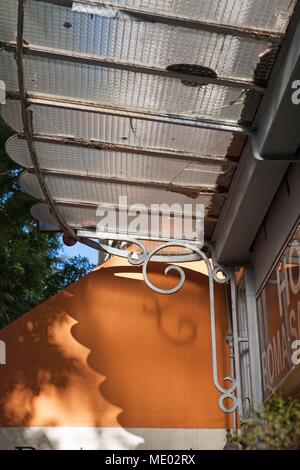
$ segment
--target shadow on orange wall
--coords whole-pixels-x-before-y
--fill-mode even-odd
[[[224,429],[228,427],[227,417],[218,409],[219,394],[214,387],[212,377],[211,339],[210,328],[208,280],[205,275],[186,269],[187,280],[181,291],[174,295],[166,296],[154,293],[140,280],[115,276],[124,273],[138,273],[141,269],[134,267],[109,267],[93,272],[9,325],[0,332],[0,338],[7,343],[7,364],[0,367],[0,423],[1,427],[48,426],[79,426],[141,428],[199,428]],[[217,322],[217,338],[220,382],[228,373],[228,349],[226,343],[227,325],[223,286],[217,285],[215,295]],[[177,283],[171,273],[166,280],[162,272],[164,267],[155,265],[151,265],[151,281],[166,288]]]

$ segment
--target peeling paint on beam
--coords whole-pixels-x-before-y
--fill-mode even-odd
[[[106,151],[113,151],[125,153],[145,155],[150,157],[165,158],[172,158],[176,160],[182,160],[191,163],[200,163],[204,165],[212,165],[237,166],[237,161],[236,157],[225,157],[210,155],[204,155],[168,149],[160,149],[140,147],[113,143],[105,141],[97,141],[58,136],[33,134],[33,140],[36,142],[64,145],[77,146],[96,149]],[[21,134],[17,137],[25,140],[25,136]]]
[[[68,171],[49,170],[41,169],[41,173],[43,177],[56,177],[66,179],[72,179],[84,181],[99,182],[117,184],[123,184],[129,186],[143,187],[153,189],[157,189],[184,195],[192,199],[195,199],[199,196],[206,195],[227,197],[227,192],[222,188],[211,189],[200,186],[196,186],[180,185],[172,183],[165,183],[151,180],[136,180],[123,178],[112,176],[100,176],[71,173]],[[27,172],[35,174],[35,170],[32,169]]]
[[[139,120],[156,122],[194,128],[198,128],[229,132],[235,134],[253,135],[256,132],[250,127],[228,122],[198,118],[186,115],[179,115],[159,113],[143,110],[141,111],[129,108],[119,108],[99,105],[89,102],[77,100],[73,100],[68,98],[59,98],[52,95],[46,97],[33,92],[27,92],[27,100],[28,104],[34,104],[42,106],[50,106],[65,109],[78,110],[88,112]],[[7,99],[20,99],[19,91],[11,90],[7,92]]]

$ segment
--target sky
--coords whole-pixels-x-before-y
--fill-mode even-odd
[[[62,249],[63,254],[69,257],[74,257],[72,256],[80,255],[84,256],[88,258],[90,262],[96,265],[98,264],[98,252],[95,250],[85,245],[78,242],[73,247],[69,247],[65,245],[63,245],[63,251]]]

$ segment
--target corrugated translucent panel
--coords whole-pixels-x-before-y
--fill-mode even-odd
[[[229,77],[237,77],[251,80],[260,55],[271,45],[267,42],[213,33],[151,22],[139,21],[135,19],[112,18],[75,12],[69,8],[61,7],[44,2],[28,1],[26,5],[25,25],[24,36],[29,43],[47,48],[51,48],[98,57],[106,57],[114,60],[156,66],[164,68],[169,65],[181,63],[202,65],[211,68],[217,72],[218,76]]]
[[[186,185],[212,188],[216,186],[217,180],[223,169],[222,165],[206,165],[169,158],[164,158],[111,151],[101,150],[71,145],[64,145],[52,143],[35,142],[35,147],[41,169],[65,172],[76,175],[114,177],[128,180],[151,181]],[[33,168],[26,141],[21,140],[14,136],[7,141],[6,148],[11,158],[20,165],[29,168]]]
[[[6,103],[1,106],[1,116],[12,129],[19,133],[23,133],[23,126],[20,101],[12,100],[7,100]],[[1,70],[0,73],[1,75]]]
[[[144,10],[148,12],[162,13],[168,15],[228,25],[253,27],[264,30],[285,32],[297,0],[189,0],[185,1],[179,0],[110,0],[109,3],[117,7],[126,6]],[[54,18],[61,15],[61,25],[67,21],[73,25],[68,30],[74,26],[74,15],[81,15],[69,9],[64,10],[60,7],[50,5],[45,7],[34,1],[29,1],[26,6],[26,13],[32,17],[31,21],[25,17],[25,37],[32,39],[30,35],[30,27],[33,21],[40,21],[41,25],[50,36],[55,33],[54,25],[57,29],[57,41],[63,41],[63,35]],[[17,19],[16,0],[0,0],[0,22],[1,40],[7,41],[15,40]],[[133,18],[116,12],[114,19],[109,21],[127,20],[131,24]],[[53,9],[53,18],[47,24],[41,15],[45,15],[45,11],[49,12]],[[85,14],[86,19],[80,19],[81,23],[88,22],[92,24],[93,19],[90,14]],[[101,31],[103,40],[108,41],[109,36]],[[104,0],[93,0],[93,3],[106,4]],[[33,31],[32,33],[36,38],[39,33]]]
[[[9,42],[10,41],[16,41],[17,23],[17,7],[18,3],[17,0],[0,0],[0,40]]]
[[[209,84],[201,87],[193,87],[183,84],[180,80],[125,71],[52,60],[33,57],[24,57],[24,68],[26,80],[26,89],[30,92],[37,92],[43,95],[55,95],[61,97],[66,97],[111,106],[141,110],[184,115],[232,122],[236,122],[240,119],[245,97],[243,90]],[[17,83],[14,55],[2,52],[0,56],[0,67],[5,66],[2,78],[6,81],[7,89],[16,89]],[[248,120],[251,120],[259,101],[258,97],[249,113]]]
[[[97,224],[96,207],[88,207],[82,208],[66,206],[61,205],[57,204],[56,207],[59,213],[63,218],[71,227],[76,228],[95,228]],[[42,222],[47,224],[56,225],[55,219],[51,214],[47,205],[45,204],[39,203],[34,205],[31,209],[31,213],[33,217]]]
[[[15,58],[14,54],[5,51],[0,49],[0,80],[4,80],[6,87],[6,91],[19,90],[18,78],[17,67]]]
[[[151,148],[166,149],[190,152],[200,155],[207,155],[222,156],[226,154],[232,140],[232,134],[228,132],[210,130],[157,122],[146,121],[115,116],[103,115],[98,113],[47,106],[32,105],[33,117],[33,126],[35,133],[43,134],[60,135],[77,138],[138,146]],[[23,132],[20,104],[18,101],[9,101],[1,108],[1,114],[11,127],[18,132]]]
[[[150,218],[145,219],[145,223],[144,228],[139,228],[139,230],[135,230],[131,223],[131,233],[126,232],[119,224],[107,226],[105,232],[110,233],[125,233],[132,236],[137,235],[141,236],[142,235],[156,237],[160,237],[168,235],[171,237],[177,238],[195,240],[196,237],[192,230],[189,230],[189,224],[185,224],[185,228],[181,223],[182,228],[180,232],[177,228],[177,232],[170,230],[169,235],[166,227],[170,219],[164,219],[160,216],[158,226],[162,227],[164,223],[165,230],[156,230],[156,223],[152,223]],[[68,224],[70,226],[76,229],[83,228],[96,230],[96,228],[100,229],[99,224],[101,217],[95,207],[87,207],[81,208],[57,204],[56,207],[60,215]],[[31,209],[31,214],[38,220],[46,224],[56,225],[55,220],[50,213],[47,205],[42,203],[37,203]],[[216,223],[205,221],[205,233],[210,236]],[[178,249],[174,251],[178,253]],[[117,217],[115,222],[118,222]],[[180,230],[180,225],[178,227]]]
[[[105,4],[108,3],[117,7],[126,6],[153,12],[199,20],[227,25],[253,27],[273,31],[285,31],[297,0],[112,0],[108,1],[98,0],[93,0],[93,3]]]
[[[61,201],[68,201],[98,204],[109,204],[118,205],[120,196],[127,196],[127,204],[142,204],[149,207],[153,204],[178,204],[182,206],[186,204],[195,209],[197,204],[204,204],[206,214],[208,211],[212,201],[212,195],[200,195],[196,199],[192,199],[184,195],[159,189],[154,189],[123,184],[87,181],[76,179],[53,176],[46,176],[45,181],[54,200]],[[25,172],[20,176],[20,184],[25,191],[37,199],[43,199],[43,194],[41,190],[36,175]],[[224,195],[214,195],[214,215],[219,213],[220,209],[224,201]]]

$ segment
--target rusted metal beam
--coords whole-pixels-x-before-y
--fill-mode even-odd
[[[193,116],[168,114],[164,113],[159,113],[143,110],[141,111],[129,108],[121,108],[105,106],[100,105],[85,101],[51,96],[46,97],[34,92],[27,92],[27,103],[42,106],[48,106],[66,109],[75,110],[106,115],[146,121],[156,122],[175,125],[194,128],[198,128],[221,131],[228,132],[235,134],[253,135],[254,131],[250,127],[224,121],[197,118]],[[8,99],[20,99],[19,91],[11,90],[7,92]]]
[[[50,48],[45,48],[35,45],[23,45],[23,53],[30,56],[53,60],[57,60],[75,63],[106,68],[156,76],[170,79],[170,78],[192,83],[200,86],[209,84],[246,90],[254,90],[263,94],[265,91],[265,87],[258,85],[253,82],[236,78],[210,77],[178,72],[148,65],[143,65],[101,57],[90,56],[70,51],[66,52],[62,50]],[[16,43],[6,43],[2,45],[6,51],[16,52]]]
[[[72,173],[69,171],[60,170],[40,169],[41,174],[45,177],[52,177],[66,179],[85,181],[104,183],[119,184],[138,187],[162,190],[184,195],[192,199],[195,199],[199,196],[216,195],[226,197],[228,192],[223,188],[217,187],[212,189],[200,186],[182,184],[182,185],[172,183],[168,183],[151,180],[137,180],[117,177],[115,176],[105,176],[81,174]],[[27,172],[35,174],[35,170],[28,169]]]
[[[225,157],[210,155],[201,155],[193,153],[168,149],[160,149],[140,147],[121,144],[117,144],[104,141],[99,141],[80,139],[71,137],[34,134],[32,139],[36,142],[55,144],[62,145],[77,146],[87,148],[96,149],[102,151],[112,151],[140,155],[144,155],[149,157],[164,158],[173,158],[171,159],[186,161],[190,163],[199,163],[205,165],[218,165],[237,166],[238,163],[236,157]],[[24,139],[25,135],[18,135],[19,139]]]
[[[26,97],[26,92],[23,66],[24,54],[23,34],[24,30],[24,6],[25,0],[18,0],[17,40],[16,47],[16,59],[18,75],[19,91],[20,96],[21,110],[24,132],[29,152],[35,172],[43,194],[46,201],[51,210],[56,222],[62,231],[69,233],[71,236],[75,236],[75,232],[70,228],[57,212],[53,200],[43,177],[41,173],[38,159],[32,139],[32,114],[30,110],[28,110],[28,105]]]
[[[82,209],[88,209],[96,210],[101,207],[104,210],[113,210],[117,212],[121,210],[129,209],[126,207],[121,207],[117,205],[106,203],[98,203],[100,204],[83,202],[80,201],[56,199],[54,197],[54,201],[57,207],[61,206],[64,207],[68,207]],[[146,213],[150,215],[151,214],[158,214],[162,215],[166,214],[170,216],[171,218],[176,217],[183,214],[181,213],[179,214],[175,212],[167,212],[160,210],[159,211],[147,210]],[[205,215],[204,220],[208,222],[215,223],[220,219],[218,217]],[[188,214],[188,215],[192,220],[196,220],[196,215],[192,215]],[[41,203],[45,203],[45,201],[41,201]]]
[[[275,32],[263,30],[251,27],[221,24],[203,20],[195,20],[191,18],[181,16],[177,16],[148,10],[145,8],[139,8],[139,9],[120,3],[116,4],[109,1],[101,1],[101,3],[97,3],[87,0],[80,0],[75,3],[80,3],[84,5],[92,5],[100,7],[110,7],[126,14],[134,20],[153,22],[190,29],[206,31],[223,35],[230,35],[243,38],[273,42],[279,42],[284,37],[284,33],[280,32]],[[61,6],[72,8],[73,0],[38,0]]]

